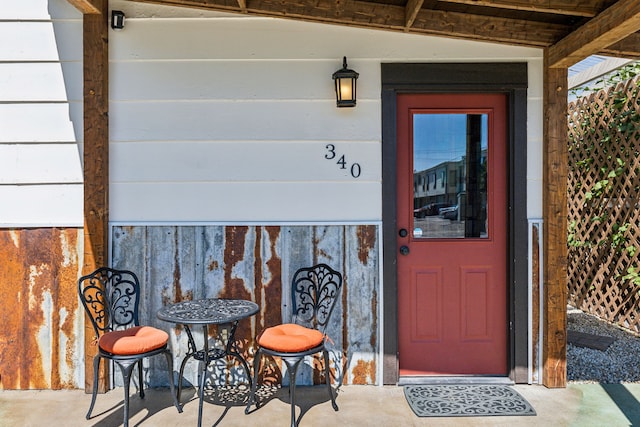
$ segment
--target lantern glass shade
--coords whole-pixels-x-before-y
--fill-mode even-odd
[[[335,72],[332,77],[335,83],[336,99],[337,107],[354,107],[356,104],[356,82],[359,75],[357,72],[347,68],[346,56],[343,59],[343,68]]]

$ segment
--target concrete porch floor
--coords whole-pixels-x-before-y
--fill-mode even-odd
[[[640,425],[640,384],[629,384],[570,384],[566,389],[550,389],[534,385],[517,385],[513,388],[526,398],[537,412],[537,416],[511,417],[417,418],[405,400],[402,387],[390,386],[342,386],[337,393],[338,412],[334,412],[324,387],[298,387],[296,416],[302,411],[300,426],[472,426],[625,426]],[[0,391],[0,426],[91,426],[108,427],[122,425],[123,409],[123,388],[118,388],[97,396],[93,419],[86,421],[85,416],[92,397],[81,390],[39,391]],[[247,415],[244,414],[243,391],[235,402],[228,402],[229,394],[213,392],[206,397],[203,412],[203,426],[288,426],[290,413],[287,390],[279,390],[263,406]],[[132,394],[130,402],[130,426],[197,426],[198,403],[194,389],[183,389],[183,413],[178,413],[172,402],[168,389],[148,389],[144,400]]]

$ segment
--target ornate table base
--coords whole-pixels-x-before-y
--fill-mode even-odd
[[[232,299],[223,299],[211,298],[191,301],[184,301],[164,307],[158,311],[157,317],[162,320],[184,325],[188,338],[188,352],[181,364],[179,373],[177,398],[180,402],[184,369],[188,360],[191,358],[203,362],[199,380],[199,392],[198,427],[201,427],[204,395],[204,388],[206,380],[206,372],[211,362],[230,356],[236,358],[242,365],[247,375],[248,381],[251,388],[251,375],[246,361],[238,350],[235,340],[235,334],[239,321],[258,313],[258,305],[251,301]],[[221,338],[222,346],[210,348],[209,341],[209,328],[211,324],[220,325],[229,325],[230,329],[226,341]],[[198,349],[189,325],[199,325],[203,326],[204,344],[203,349]]]

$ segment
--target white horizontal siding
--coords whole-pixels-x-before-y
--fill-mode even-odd
[[[64,185],[0,185],[0,227],[52,227],[83,226],[83,184],[66,184]]]
[[[0,144],[0,184],[26,184],[31,183],[35,184],[50,183],[82,183],[82,171],[79,160],[80,156],[77,144]]]
[[[83,226],[83,192],[80,141],[82,128],[82,15],[65,0],[27,0],[18,2],[4,1],[0,9],[0,69],[0,227]]]
[[[326,141],[226,141],[206,142],[172,141],[173,142],[115,143],[110,146],[110,181],[117,183],[127,183],[214,182],[218,183],[233,182],[297,182],[304,176],[304,181],[343,182],[350,185],[366,181],[379,182],[381,157],[378,141],[332,141],[333,150],[336,154],[333,159]],[[353,163],[359,164],[354,169],[355,178],[351,173]],[[345,165],[337,164],[344,155]],[[268,174],[265,170],[265,164],[269,165]]]
[[[0,63],[0,98],[4,101],[21,102],[50,101],[65,102],[71,99],[78,101],[82,100],[82,94],[77,92],[71,93],[66,92],[72,89],[77,89],[77,84],[68,88],[65,84],[65,77],[70,82],[82,81],[82,64],[78,62],[65,65],[65,74],[63,74],[63,65],[57,62],[34,63]]]
[[[56,60],[58,56],[53,35],[53,29],[51,23],[47,22],[2,22],[0,26],[0,40],[11,40],[11,43],[4,42],[0,44],[0,61],[16,61],[35,60],[48,61]]]
[[[543,63],[542,58],[529,61],[528,74],[529,82],[527,113],[528,117],[527,132],[528,145],[527,160],[527,214],[528,218],[543,218],[543,125],[542,127],[544,113],[542,80],[543,78]]]
[[[335,103],[332,75],[342,64],[342,58],[329,58],[312,60],[279,60],[275,61],[255,60],[233,60],[219,59],[179,61],[126,61],[113,63],[110,72],[111,90],[110,95],[112,99],[120,101],[133,100],[156,101],[183,100],[238,100],[240,95],[244,101],[263,100],[315,100],[334,101],[329,107],[334,108]],[[358,94],[360,99],[379,99],[379,85],[375,84],[380,73],[379,61],[353,61],[349,65],[368,77],[358,82]]]
[[[382,190],[379,183],[366,182],[350,185],[339,182],[300,182],[296,183],[244,182],[206,183],[197,182],[181,183],[112,183],[110,187],[110,216],[114,223],[125,218],[127,222],[147,222],[154,221],[174,223],[180,221],[207,222],[211,221],[234,222],[292,222],[353,221],[372,222],[381,216],[381,198],[376,196]],[[119,213],[114,219],[113,211]]]
[[[247,60],[307,60],[334,59],[340,69],[342,56],[360,59],[406,61],[490,61],[541,57],[539,49],[416,35],[271,18],[247,17],[240,15],[230,15],[207,19],[168,19],[146,18],[138,19],[128,12],[127,4],[122,5],[127,17],[124,30],[110,33],[110,60],[115,61],[168,60],[172,61],[208,59]],[[146,37],[139,37],[142,32]]]
[[[326,100],[320,102],[313,100],[298,101],[252,100],[227,101],[211,100],[195,102],[188,100],[174,102],[126,103],[112,102],[110,111],[111,141],[138,141],[153,140],[172,141],[195,140],[275,140],[298,141],[323,139],[344,141],[346,139],[365,140],[374,138],[379,141],[381,128],[379,102],[367,103],[363,102],[355,109],[336,109],[334,100]]]
[[[70,108],[69,104],[55,103],[19,103],[17,104],[0,104],[0,143],[60,142],[71,142],[75,141],[74,123],[70,120]]]
[[[130,8],[128,2],[116,2],[127,16],[124,30],[110,33],[110,118],[111,160],[110,215],[111,221],[377,221],[381,219],[381,155],[380,66],[381,62],[470,61],[540,61],[541,50],[273,19],[221,14],[204,18],[182,18],[177,9],[138,5]],[[331,74],[342,66],[342,55],[348,56],[349,67],[359,72],[357,108],[336,109]],[[327,144],[333,144],[338,155],[331,162],[325,158]],[[350,167],[356,162],[361,173],[357,179],[350,175]],[[345,154],[346,170],[335,162]],[[533,81],[533,90],[540,90],[541,81]]]
[[[78,14],[74,7],[69,4],[66,0],[21,0],[17,1],[9,0],[0,0],[0,20],[45,20],[59,18],[75,18]]]
[[[31,20],[40,19],[48,19],[49,15],[47,11],[47,0],[23,0],[19,1],[3,0],[0,3],[0,19],[2,20],[33,19]]]

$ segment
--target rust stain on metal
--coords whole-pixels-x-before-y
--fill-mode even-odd
[[[177,302],[193,299],[193,290],[189,290],[183,293],[181,282],[180,251],[180,237],[179,233],[174,233],[174,253],[172,289],[162,289],[161,295],[163,306]],[[182,329],[181,327],[176,329]]]
[[[255,299],[258,303],[260,310],[256,315],[256,325],[261,327],[261,330],[264,326],[263,320],[264,314],[264,306],[261,302],[263,291],[262,276],[262,263],[261,246],[262,234],[259,227],[256,227],[256,242],[254,248],[254,295]]]
[[[317,255],[318,250],[317,250],[320,239],[318,236],[317,231],[317,227],[313,227],[312,230],[312,234],[313,254],[313,264],[317,264],[318,260],[318,253]]]
[[[280,227],[275,227],[265,227],[269,236],[270,252],[272,256],[266,263],[269,270],[269,274],[270,278],[269,282],[264,285],[264,295],[263,300],[265,303],[260,306],[263,313],[264,321],[263,327],[267,327],[275,325],[282,321],[281,299],[282,297],[282,261],[277,255],[276,245],[281,231]]]
[[[256,243],[254,249],[254,262],[255,278],[254,297],[260,308],[255,321],[256,329],[249,338],[251,348],[255,347],[254,337],[267,327],[281,323],[281,294],[282,290],[281,275],[281,260],[277,255],[277,243],[282,229],[277,226],[267,226],[263,227],[268,237],[269,251],[271,258],[265,261],[261,250],[262,246],[262,235],[261,228],[256,228]],[[266,382],[281,381],[282,373],[278,365],[269,364],[270,369],[261,369],[259,382]],[[263,264],[267,267],[269,280],[263,284]],[[263,363],[267,361],[264,357]]]
[[[362,264],[367,265],[368,257],[370,252],[375,248],[376,240],[376,226],[372,225],[365,225],[357,227],[358,253],[358,257]]]
[[[352,384],[356,385],[375,384],[375,378],[376,368],[375,361],[368,361],[358,360],[355,367],[352,370],[353,377]]]
[[[343,271],[343,280],[341,293],[342,305],[342,326],[343,360],[347,361],[347,354],[349,350],[349,342],[348,319],[348,313],[349,309],[348,300],[348,278],[347,271]],[[343,265],[347,267],[347,256],[346,249],[343,253]],[[342,234],[346,236],[346,230]],[[346,371],[343,366],[343,373]]]
[[[251,294],[246,288],[243,278],[232,277],[234,267],[243,260],[244,253],[248,231],[248,226],[233,226],[225,228],[224,268],[224,288],[220,296],[223,298],[230,298],[251,299]]]
[[[280,357],[267,356],[263,356],[261,363],[259,383],[269,386],[281,386],[283,377],[281,367],[283,362]]]
[[[174,259],[173,282],[173,294],[175,298],[175,302],[179,302],[182,301],[182,292],[180,280],[181,276],[180,264],[179,243],[179,233],[174,233]]]
[[[283,282],[283,255],[295,263],[311,261],[315,263],[321,260],[343,268],[343,289],[335,323],[343,322],[333,333],[343,336],[341,342],[332,352],[331,371],[332,378],[342,378],[345,382],[355,376],[354,383],[368,384],[375,381],[375,366],[378,362],[360,362],[356,368],[346,357],[356,345],[359,352],[376,351],[378,320],[376,316],[380,304],[375,286],[370,282],[365,290],[360,288],[361,284],[354,282],[354,288],[348,287],[352,279],[361,277],[363,273],[375,282],[377,275],[377,227],[365,225],[353,226],[301,226],[293,229],[276,226],[226,226],[215,229],[215,257],[199,268],[213,272],[216,279],[223,277],[223,288],[216,287],[218,297],[250,299],[258,303],[260,310],[256,316],[240,322],[236,334],[238,348],[251,364],[254,351],[254,338],[265,328],[280,323],[283,315],[282,296],[289,284]],[[176,240],[176,249],[165,249],[172,252],[162,254],[176,264],[161,269],[169,279],[161,291],[163,304],[189,298],[182,293],[197,292],[198,287],[189,292],[184,283],[180,286],[182,275],[187,274],[183,251]],[[272,358],[264,357],[260,374],[260,382],[276,384],[282,380],[281,364]],[[322,366],[322,360],[317,360],[321,369],[316,369],[308,380],[318,383],[324,382]],[[281,238],[284,229],[294,233],[291,240]],[[347,248],[356,248],[352,253],[347,253]],[[362,304],[362,298],[369,299],[369,303]],[[205,245],[199,250],[208,250],[209,246]],[[346,238],[358,239],[347,243]],[[199,254],[195,255],[200,259],[205,259]],[[223,249],[220,257],[218,249]],[[209,277],[205,270],[204,277]]]
[[[0,317],[4,323],[0,333],[0,344],[2,348],[0,355],[0,386],[4,389],[56,389],[78,387],[71,372],[76,371],[76,361],[73,353],[79,333],[74,329],[79,311],[75,286],[79,269],[78,261],[79,241],[82,231],[78,229],[44,228],[40,229],[6,230],[0,231],[0,256],[3,260],[0,270],[0,297],[4,303],[0,307]],[[42,330],[47,330],[48,334],[42,334]]]
[[[326,231],[318,233],[320,227],[313,227],[312,235],[313,249],[313,264],[317,264],[320,257],[329,259],[333,259],[334,254],[328,253],[323,249],[320,248],[320,244],[323,240],[326,233]]]
[[[80,306],[76,291],[76,284],[78,277],[78,271],[80,259],[79,252],[79,245],[82,238],[80,233],[81,229],[67,229],[62,231],[60,235],[61,245],[60,244],[61,252],[60,256],[62,260],[58,274],[60,284],[59,301],[60,312],[64,312],[64,317],[61,321],[60,328],[66,339],[64,346],[64,350],[57,353],[64,356],[64,363],[68,367],[73,367],[78,363],[73,344],[80,339],[76,326],[78,316],[83,316],[83,312]],[[76,388],[78,386],[72,378],[60,378],[60,388]],[[60,349],[64,345],[60,342]]]
[[[235,266],[240,263],[243,259],[249,227],[245,226],[232,226],[225,228],[225,239],[224,258],[223,262],[224,268],[224,287],[220,295],[221,298],[233,298],[251,300],[251,294],[247,288],[242,278],[232,276]],[[236,338],[240,341],[248,340],[251,335],[250,331],[249,322],[240,322],[236,334]]]
[[[326,378],[324,368],[324,359],[322,353],[318,353],[312,356],[311,367],[312,365],[312,379],[313,385],[326,384]],[[331,365],[331,359],[330,357],[329,368],[329,375],[332,382],[336,383],[338,379],[337,369]],[[346,384],[346,378],[343,378],[342,384]],[[346,362],[346,358],[342,358],[343,362]],[[343,374],[345,371],[343,368],[342,370]]]
[[[317,354],[312,356],[312,360],[311,364],[312,368],[313,380],[312,380],[314,385],[321,384],[323,381],[324,375],[324,364],[321,358],[320,359]]]
[[[234,298],[252,300],[251,290],[247,288],[248,285],[243,278],[232,276],[235,267],[243,261],[249,232],[249,227],[245,226],[231,226],[225,228],[225,244],[223,257],[224,273],[224,287],[220,295],[221,298]],[[250,359],[249,350],[252,346],[254,333],[251,327],[251,322],[247,321],[240,321],[235,336],[236,342],[245,359]],[[255,277],[252,284],[255,287],[260,280],[259,251],[261,243],[261,235],[258,227],[255,227],[256,239],[254,253],[259,255],[253,261]]]
[[[262,235],[260,227],[256,227],[255,231],[256,235],[256,240],[254,248],[254,297],[259,306],[260,310],[256,315],[255,325],[257,329],[263,330],[264,326],[264,317],[265,313],[264,306],[261,302],[263,294],[262,273],[262,258],[261,245]],[[255,346],[254,340],[255,332],[250,330],[247,336],[247,348],[243,356],[248,360],[251,353],[255,355]],[[264,369],[263,372],[259,372],[259,381],[264,383]],[[249,351],[249,348],[253,348],[254,351]]]
[[[266,263],[269,273],[270,280],[263,286],[262,304],[259,303],[264,327],[272,326],[282,322],[282,311],[281,307],[282,291],[282,261],[277,255],[277,244],[281,231],[281,227],[269,226],[265,228],[269,237],[269,242],[271,257]],[[271,375],[279,385],[282,383],[282,372],[279,363],[276,370],[270,370]],[[264,375],[266,376],[269,372],[268,370]]]
[[[54,274],[52,284],[54,284],[53,292],[51,330],[61,332],[51,334],[53,339],[52,348],[60,351],[52,351],[52,366],[61,367],[65,364],[69,367],[75,366],[75,355],[72,348],[68,343],[75,342],[78,338],[75,328],[77,315],[81,315],[75,286],[77,279],[77,275],[79,260],[78,252],[79,234],[77,229],[68,229],[64,230],[55,230],[52,234],[52,253],[51,264]],[[72,378],[64,378],[60,369],[52,369],[51,388],[57,389],[64,388],[72,388],[76,386]],[[65,339],[63,343],[61,340],[63,335]],[[60,360],[61,356],[65,360]]]

